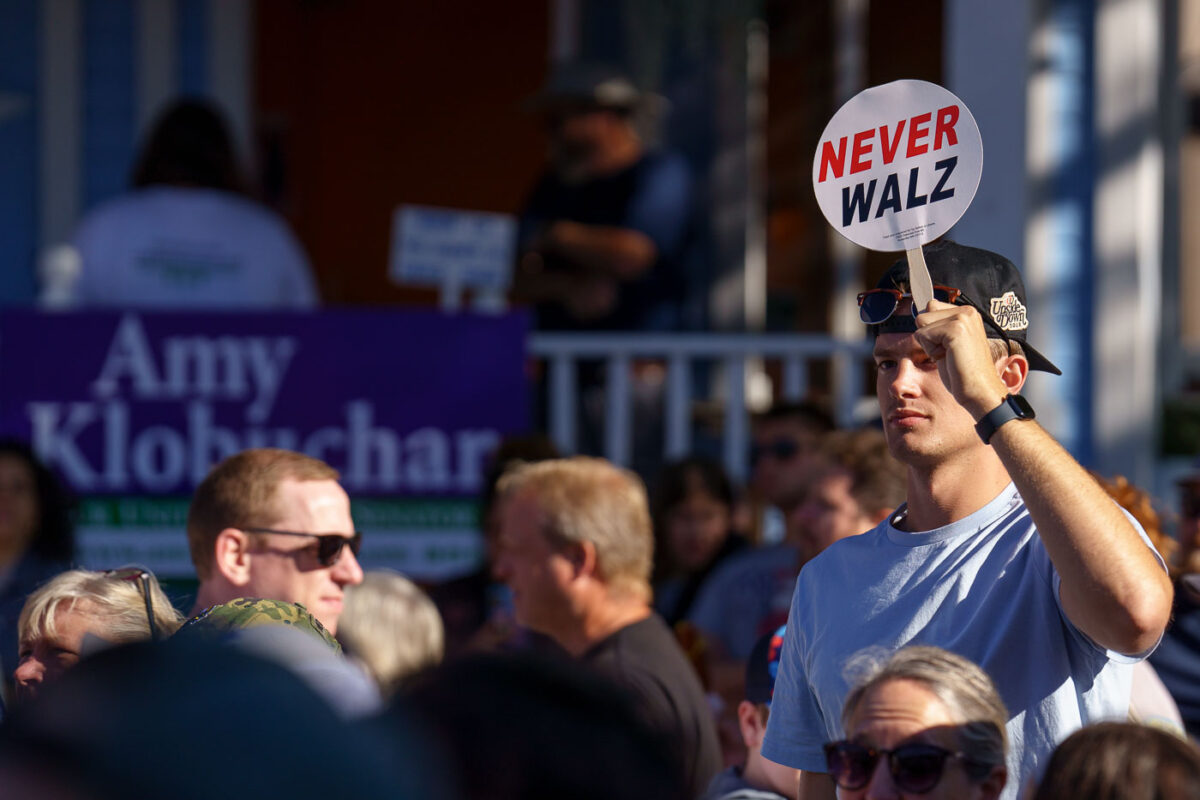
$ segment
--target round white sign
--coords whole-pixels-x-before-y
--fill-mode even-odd
[[[813,163],[813,183],[817,201],[830,224],[848,239],[868,249],[884,251],[910,250],[942,236],[960,219],[974,197],[982,171],[982,140],[973,116],[961,100],[941,86],[921,80],[902,80],[863,90],[841,107],[824,129]]]

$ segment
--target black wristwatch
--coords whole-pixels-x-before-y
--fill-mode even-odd
[[[1036,416],[1033,409],[1025,398],[1018,394],[1008,394],[999,406],[986,414],[976,423],[975,429],[985,445],[990,443],[991,438],[997,429],[1004,424],[1013,420],[1033,420]]]

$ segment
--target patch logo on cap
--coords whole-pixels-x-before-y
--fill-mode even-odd
[[[1028,329],[1028,323],[1026,307],[1020,302],[1014,292],[1010,291],[997,298],[990,298],[990,314],[999,328],[1005,331],[1022,331]]]

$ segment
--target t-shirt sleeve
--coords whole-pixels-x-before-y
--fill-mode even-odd
[[[827,772],[822,746],[829,738],[829,726],[808,678],[803,655],[806,645],[802,620],[798,611],[800,591],[798,586],[790,613],[762,751],[763,756],[774,762],[812,772]]]

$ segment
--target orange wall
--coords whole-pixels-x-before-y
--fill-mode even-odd
[[[260,138],[271,137],[280,143],[286,188],[281,206],[310,254],[327,304],[368,304],[434,301],[432,292],[396,288],[386,277],[391,215],[397,204],[415,203],[509,212],[517,211],[542,162],[544,143],[536,120],[520,110],[521,101],[542,85],[547,61],[548,9],[544,0],[489,3],[340,0],[262,0],[256,8],[256,115]]]

